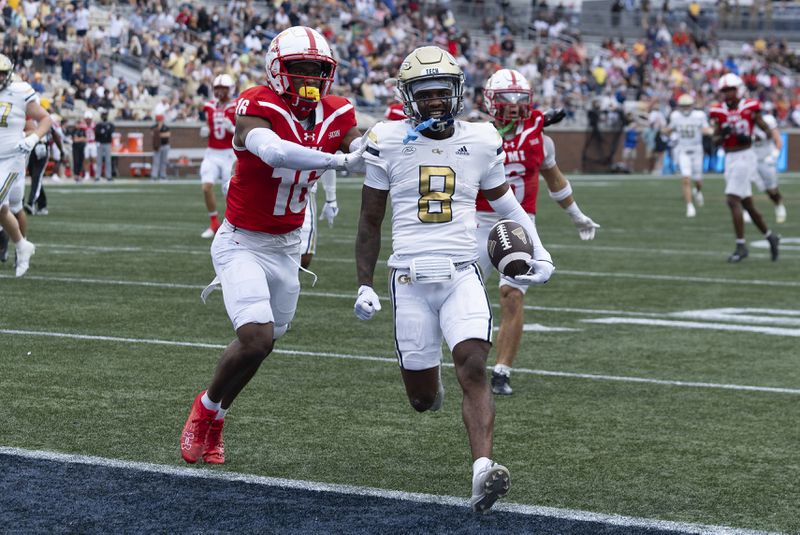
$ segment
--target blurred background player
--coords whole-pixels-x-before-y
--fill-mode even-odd
[[[152,130],[153,161],[151,171],[151,180],[167,180],[167,168],[169,160],[169,154],[171,146],[171,128],[165,124],[165,117],[162,113],[155,116],[156,122]]]
[[[622,161],[626,172],[635,172],[635,163],[637,155],[637,148],[639,140],[640,129],[633,113],[628,113],[625,120],[626,124],[624,131],[624,137],[622,155]]]
[[[113,181],[112,154],[112,144],[115,125],[109,119],[109,111],[102,107],[99,111],[101,119],[95,126],[97,153],[97,159],[95,169],[95,180],[99,181],[104,178],[109,182]]]
[[[338,151],[357,151],[362,142],[353,107],[344,97],[328,95],[336,67],[329,45],[321,34],[311,28],[296,26],[283,31],[271,41],[266,57],[267,85],[257,85],[241,93],[237,101],[233,144],[237,161],[227,196],[226,216],[212,242],[211,255],[217,277],[202,294],[204,299],[216,285],[221,285],[226,309],[237,335],[223,353],[208,388],[195,397],[180,438],[181,455],[186,462],[193,463],[202,458],[206,463],[219,464],[225,461],[222,434],[225,416],[234,400],[253,377],[280,337],[285,333],[295,313],[299,294],[300,229],[304,219],[309,189],[326,169],[364,169],[361,154],[334,154]]]
[[[728,258],[729,263],[738,263],[749,255],[744,236],[744,226],[743,209],[748,212],[753,222],[764,235],[770,246],[771,258],[774,262],[778,258],[780,237],[769,229],[760,213],[754,205],[751,182],[755,180],[757,173],[757,160],[752,147],[753,126],[757,125],[780,146],[780,138],[766,123],[762,117],[760,103],[756,100],[744,98],[745,87],[741,77],[729,72],[720,78],[717,87],[723,102],[712,105],[710,109],[710,118],[714,125],[715,135],[721,139],[721,145],[725,152],[725,191],[727,202],[731,212],[736,239],[736,249]]]
[[[543,127],[564,117],[557,112],[548,112],[547,116],[533,107],[531,86],[520,72],[509,69],[502,69],[493,74],[484,85],[484,105],[503,141],[506,180],[522,207],[534,224],[540,171],[547,184],[550,196],[567,212],[577,229],[582,240],[592,240],[599,226],[581,211],[574,199],[570,183],[563,175],[556,164],[554,143],[542,133]],[[520,345],[524,321],[523,299],[528,286],[505,277],[500,277],[501,320],[496,345],[496,361],[491,380],[493,394],[511,395],[510,373]],[[478,230],[477,239],[481,268],[487,276],[492,269],[486,246],[490,229],[500,218],[483,195],[479,194],[476,201]]]
[[[339,211],[338,204],[336,198],[336,182],[337,178],[336,171],[332,169],[324,172],[321,178],[312,187],[308,192],[309,198],[304,221],[301,231],[301,268],[308,269],[315,254],[318,234],[316,195],[318,183],[322,183],[325,196],[325,202],[322,212],[319,217],[319,221],[325,220],[331,228]]]
[[[93,111],[87,109],[84,114],[84,119],[77,127],[84,132],[85,139],[83,168],[83,178],[85,182],[91,178],[100,179],[95,176],[97,155],[97,147],[94,117]]]
[[[782,140],[775,116],[766,113],[761,115],[765,123],[772,129],[773,135],[767,135],[756,123],[753,134],[753,145],[757,160],[758,175],[756,179],[756,184],[759,190],[766,193],[775,206],[775,215],[776,223],[785,223],[787,215],[782,196],[778,188],[778,174],[777,165],[782,146]]]
[[[207,124],[201,128],[201,137],[208,137],[208,143],[200,169],[200,176],[204,200],[210,221],[209,226],[201,235],[202,238],[212,238],[220,226],[214,187],[215,183],[220,182],[223,196],[226,196],[236,158],[232,144],[234,129],[236,104],[232,99],[235,82],[228,74],[221,74],[214,78],[213,83],[214,100],[207,102],[203,107]]]
[[[51,127],[50,131],[41,138],[30,154],[28,159],[27,170],[31,178],[31,186],[29,192],[27,201],[23,207],[25,212],[32,215],[47,215],[49,212],[47,205],[47,198],[44,187],[44,174],[51,155],[51,148],[54,144],[61,147],[61,139],[55,129]],[[27,121],[26,131],[35,131],[37,123],[31,119]]]
[[[54,182],[60,182],[67,176],[65,171],[68,158],[68,154],[67,150],[70,148],[67,143],[67,139],[62,127],[61,116],[55,113],[50,114],[52,123],[51,130],[51,136],[52,142],[50,147],[51,159],[54,163],[51,178]]]
[[[686,208],[686,218],[692,218],[696,216],[696,207],[703,207],[704,199],[702,191],[702,177],[704,157],[703,142],[703,135],[710,135],[712,131],[706,115],[702,110],[694,109],[694,98],[688,94],[682,94],[678,99],[678,109],[671,112],[664,134],[674,136],[676,140],[673,150],[674,159],[678,164],[679,170],[682,177],[682,190]]]
[[[50,117],[39,103],[35,92],[27,82],[13,80],[14,64],[7,56],[0,54],[0,192],[0,225],[4,231],[4,236],[0,237],[0,258],[4,263],[8,257],[8,240],[15,244],[17,261],[15,271],[17,277],[23,276],[28,270],[31,257],[35,252],[35,246],[25,238],[15,217],[9,206],[9,196],[17,181],[24,183],[25,158],[50,128]],[[34,132],[24,135],[26,115],[39,123]]]
[[[468,437],[472,462],[472,494],[469,504],[476,513],[486,511],[509,490],[509,469],[492,461],[495,408],[485,369],[492,338],[492,313],[477,261],[474,201],[479,190],[498,213],[521,224],[534,244],[530,272],[514,279],[521,284],[545,284],[554,270],[550,255],[542,245],[534,225],[509,189],[503,168],[503,142],[490,124],[455,120],[463,108],[464,74],[454,58],[439,47],[428,46],[416,49],[403,61],[397,82],[409,121],[381,121],[369,132],[365,157],[367,164],[356,243],[356,259],[359,287],[353,311],[360,320],[369,320],[381,307],[374,289],[374,272],[381,246],[381,227],[390,195],[392,206],[392,245],[390,287],[395,333],[395,348],[407,397],[412,407],[419,412],[441,409],[444,392],[441,376],[443,338],[450,349],[462,395],[461,411]]]

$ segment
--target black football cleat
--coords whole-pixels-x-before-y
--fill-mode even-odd
[[[491,380],[492,392],[497,395],[510,395],[514,392],[510,386],[510,376],[508,375],[498,373],[493,371]]]
[[[0,228],[0,262],[5,263],[8,258],[8,249],[9,237],[7,233]]]
[[[742,244],[737,244],[736,249],[728,258],[728,263],[738,263],[749,255],[749,252],[746,246]]]
[[[779,254],[779,246],[780,236],[774,233],[772,233],[766,238],[768,242],[770,247],[771,259],[773,261],[777,261]]]

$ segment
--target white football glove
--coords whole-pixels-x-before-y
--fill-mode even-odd
[[[227,117],[224,117],[222,123],[224,128],[227,132],[232,133],[235,131],[235,126],[233,122]]]
[[[41,143],[37,143],[35,146],[34,151],[35,156],[40,159],[44,158],[47,154],[47,147],[46,145]]]
[[[596,229],[601,227],[589,217],[582,213],[578,213],[570,216],[574,224],[578,231],[581,240],[590,240],[594,239],[596,233]]]
[[[321,214],[318,220],[326,220],[331,228],[333,226],[335,217],[338,215],[339,211],[338,205],[336,199],[331,201],[326,201]]]
[[[356,301],[354,307],[354,314],[361,320],[368,320],[372,318],[376,312],[381,310],[379,299],[372,287],[363,284],[359,289]]]
[[[780,151],[777,149],[773,149],[770,154],[765,157],[763,161],[766,166],[772,166],[776,164],[778,159],[780,155]]]
[[[206,138],[210,135],[210,130],[207,124],[203,124],[200,129],[199,134],[201,138]]]
[[[31,133],[22,140],[16,147],[18,151],[26,154],[31,152],[39,141],[39,137],[36,133]]]
[[[555,270],[555,266],[551,261],[531,259],[526,262],[530,266],[530,270],[525,275],[517,275],[512,279],[517,282],[528,285],[534,285],[545,284],[549,279]]]

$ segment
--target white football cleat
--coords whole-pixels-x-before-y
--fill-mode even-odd
[[[22,277],[29,269],[30,258],[35,254],[35,245],[23,238],[21,241],[16,244],[16,269],[15,273],[16,277]]]
[[[213,238],[215,234],[215,232],[209,226],[200,236],[201,238],[208,239]]]
[[[783,204],[779,204],[775,206],[775,213],[776,223],[781,224],[785,222],[787,215],[785,206]]]
[[[703,207],[704,205],[704,197],[702,191],[696,190],[695,190],[693,194],[694,201],[698,208],[699,207]]]
[[[696,215],[696,210],[693,204],[689,203],[686,208],[686,217],[689,218],[694,218]]]
[[[472,496],[469,502],[474,512],[485,512],[489,510],[497,500],[505,496],[509,490],[510,484],[510,474],[506,467],[490,461],[488,465],[473,476],[473,481]]]

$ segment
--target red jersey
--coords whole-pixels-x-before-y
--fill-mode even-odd
[[[223,104],[216,100],[212,100],[204,105],[204,109],[209,130],[208,143],[208,147],[214,149],[232,149],[233,130],[229,127],[235,123],[235,115],[236,103],[233,101]]]
[[[244,149],[234,148],[237,161],[227,196],[226,218],[232,225],[249,230],[283,235],[302,226],[308,198],[308,191],[325,170],[299,170],[269,167],[259,157]],[[310,148],[334,154],[339,148],[346,133],[356,126],[355,111],[352,104],[342,97],[327,95],[319,102],[315,110],[315,124],[313,130],[307,131],[293,116],[284,100],[267,86],[259,85],[242,92],[237,101],[235,114],[263,118],[270,122],[273,130],[280,138]]]
[[[745,135],[750,137],[753,135],[754,121],[754,115],[761,109],[759,101],[751,99],[744,98],[739,100],[737,107],[732,109],[723,103],[721,104],[716,103],[712,105],[709,111],[709,118],[717,121],[721,128],[727,125],[731,127],[731,133],[722,140],[722,146],[725,150],[742,146],[741,142],[737,140],[737,135]]]
[[[513,139],[503,141],[503,148],[506,154],[505,163],[506,179],[524,210],[530,214],[536,214],[536,202],[539,185],[539,170],[544,160],[544,142],[542,132],[544,124],[542,112],[538,110],[533,110],[530,118],[517,128],[517,132]],[[479,191],[476,202],[476,211],[489,212],[493,211],[487,199]]]
[[[392,103],[387,109],[384,116],[386,120],[394,121],[407,119],[407,117],[404,111],[404,105],[401,103]]]
[[[78,124],[78,129],[83,130],[86,138],[86,143],[93,143],[96,141],[95,132],[95,124],[91,121],[83,121]]]

